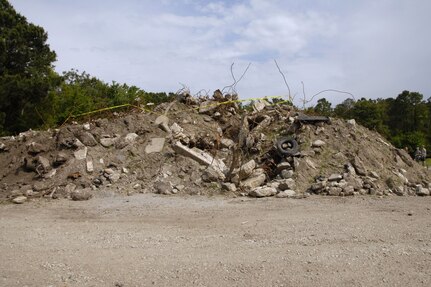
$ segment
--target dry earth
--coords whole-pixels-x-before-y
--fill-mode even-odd
[[[262,199],[185,196],[166,197],[152,194],[141,194],[125,197],[113,194],[105,194],[89,201],[75,202],[63,199],[54,202],[34,201],[19,205],[0,205],[0,286],[303,286],[431,286],[431,197],[330,197],[312,196],[303,200],[267,198]]]

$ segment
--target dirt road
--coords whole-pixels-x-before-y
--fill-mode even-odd
[[[431,198],[407,197],[378,198],[374,197],[330,198],[318,196],[300,200],[234,198],[236,199],[197,197],[165,197],[149,194],[124,197],[110,195],[83,202],[60,200],[52,202],[28,202],[22,205],[0,205],[0,286],[268,286],[431,286]]]

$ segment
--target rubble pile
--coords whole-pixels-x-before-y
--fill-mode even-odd
[[[151,112],[134,112],[126,114],[117,114],[112,118],[93,119],[83,123],[73,123],[55,130],[26,132],[14,137],[0,138],[0,200],[21,203],[33,198],[52,198],[65,197],[75,200],[86,200],[104,191],[109,190],[124,194],[152,192],[162,194],[214,194],[218,193],[256,197],[299,198],[314,194],[332,196],[375,195],[414,195],[425,196],[430,195],[429,176],[428,171],[413,160],[405,151],[394,148],[378,134],[359,125],[353,120],[346,121],[305,115],[286,104],[272,104],[265,100],[256,101],[246,109],[240,107],[236,97],[216,91],[212,98],[197,98],[182,93],[174,102],[161,104]]]

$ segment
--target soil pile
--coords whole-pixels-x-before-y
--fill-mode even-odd
[[[197,99],[187,94],[179,95],[176,101],[159,105],[151,112],[133,112],[125,114],[115,114],[110,118],[94,119],[84,123],[73,123],[55,130],[26,132],[14,137],[0,138],[0,200],[21,203],[30,198],[51,198],[66,197],[76,200],[85,200],[102,191],[109,190],[124,194],[153,192],[164,194],[225,194],[261,197],[272,196],[281,197],[302,197],[312,194],[339,196],[366,195],[429,195],[429,172],[413,160],[406,152],[395,148],[380,135],[357,124],[352,120],[330,119],[306,116],[285,104],[271,104],[264,100],[255,102],[249,110],[241,109],[236,102],[236,98],[216,91],[213,97]]]

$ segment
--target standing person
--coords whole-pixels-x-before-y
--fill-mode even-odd
[[[427,152],[424,145],[423,147],[422,145],[421,152],[421,160],[423,165],[425,166],[425,161],[427,156]]]

